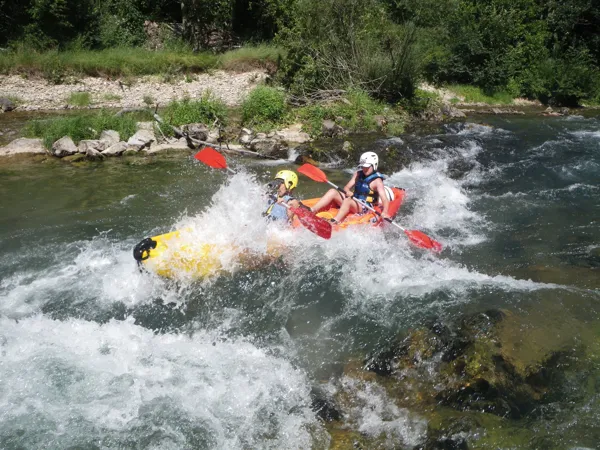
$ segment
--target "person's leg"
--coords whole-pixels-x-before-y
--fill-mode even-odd
[[[339,206],[343,203],[342,194],[335,189],[330,189],[311,209],[313,212],[317,212],[321,209],[333,202]]]
[[[346,216],[350,213],[355,213],[359,212],[360,208],[356,201],[351,198],[346,198],[342,203],[338,212],[334,219],[338,223],[344,220]]]

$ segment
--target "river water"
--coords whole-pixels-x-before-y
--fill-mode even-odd
[[[395,147],[414,162],[390,173],[386,183],[406,188],[407,196],[398,218],[403,227],[420,229],[442,241],[445,250],[438,256],[413,247],[396,229],[348,231],[325,241],[305,230],[292,233],[262,221],[262,187],[278,169],[295,165],[228,158],[238,174],[232,176],[206,167],[191,158],[134,159],[75,165],[58,161],[6,163],[0,167],[0,449],[124,448],[173,449],[327,448],[331,436],[311,407],[314,388],[350,382],[340,375],[350,358],[362,358],[393,337],[432,316],[449,320],[466,313],[501,308],[554,324],[540,340],[555,341],[558,333],[591,344],[600,343],[600,119],[592,117],[486,117],[487,124],[461,123],[446,125],[436,133],[368,143],[365,148]],[[167,280],[139,271],[132,257],[132,247],[143,238],[190,226],[197,241],[242,244],[261,251],[268,233],[276,233],[289,244],[279,261],[247,270],[233,264],[225,275],[206,280]],[[367,401],[346,418],[349,426],[368,434],[388,433],[395,448],[412,448],[425,441],[426,419],[394,405],[381,392],[359,392]],[[600,374],[595,388],[568,414],[539,419],[535,425],[556,437],[558,448],[592,447],[600,434]],[[297,193],[303,197],[317,196],[327,187],[302,178]],[[344,185],[351,166],[326,172],[333,182]],[[566,317],[583,328],[560,326]]]

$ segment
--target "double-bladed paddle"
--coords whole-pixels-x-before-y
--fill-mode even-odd
[[[384,220],[390,223],[403,231],[412,243],[419,247],[432,250],[439,253],[442,249],[442,245],[428,236],[424,233],[418,230],[407,230],[389,218],[384,218]],[[308,163],[301,166],[298,170],[298,172],[317,182],[324,182],[329,184],[339,191],[343,192],[339,187],[328,180],[326,174],[320,169]],[[381,213],[376,210],[365,202],[354,197],[354,200],[381,217]]]
[[[297,216],[301,224],[310,231],[325,239],[330,239],[332,231],[332,224],[322,218],[317,216],[308,209],[296,208],[290,206],[284,203],[279,203],[289,209]],[[211,147],[204,147],[202,150],[195,154],[194,158],[213,168],[221,169],[225,169],[234,174],[236,172],[228,167],[224,156]]]

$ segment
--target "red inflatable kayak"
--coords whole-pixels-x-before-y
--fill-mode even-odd
[[[339,224],[332,224],[332,231],[334,232],[342,230],[352,226],[363,225],[380,226],[382,223],[382,218],[372,211],[367,211],[362,214],[350,214]],[[386,187],[386,191],[390,200],[389,213],[392,218],[398,213],[404,199],[405,194],[405,190],[397,187]],[[335,204],[332,203],[317,213],[318,216],[328,220],[335,217],[339,209]],[[303,204],[310,207],[316,204],[319,198],[311,198],[313,199],[301,200]],[[302,227],[302,225],[296,217],[291,225],[296,228]],[[382,211],[382,205],[381,204],[373,206],[380,214]]]

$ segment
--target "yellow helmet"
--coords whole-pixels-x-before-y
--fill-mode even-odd
[[[292,171],[288,170],[282,170],[275,175],[275,179],[279,179],[283,181],[287,189],[291,190],[298,186],[298,177],[296,173]]]

